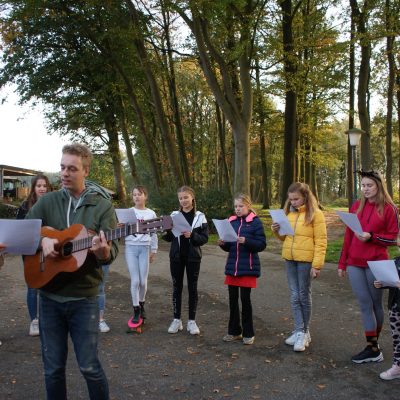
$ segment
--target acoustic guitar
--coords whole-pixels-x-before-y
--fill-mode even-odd
[[[92,240],[95,235],[90,235],[85,227],[80,224],[75,224],[62,231],[47,227],[42,227],[40,236],[57,239],[59,243],[54,247],[60,254],[55,258],[44,258],[42,250],[40,248],[35,255],[30,255],[24,256],[24,274],[28,287],[33,288],[41,288],[51,281],[55,276],[62,272],[75,272],[82,266],[86,259],[88,251],[92,246]],[[161,216],[163,217],[146,220],[139,220],[133,224],[124,224],[112,230],[105,232],[105,236],[107,241],[138,234],[148,234],[171,229],[173,224],[171,216]]]

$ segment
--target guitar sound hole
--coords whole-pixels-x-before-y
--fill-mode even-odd
[[[65,257],[70,256],[72,254],[73,246],[72,242],[68,242],[64,244],[62,248],[62,256]]]

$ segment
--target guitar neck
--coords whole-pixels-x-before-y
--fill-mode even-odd
[[[168,228],[168,226],[164,226],[163,222],[163,218],[156,218],[147,220],[139,221],[133,224],[124,224],[121,226],[111,230],[104,232],[107,241],[114,240],[125,237],[130,235],[143,234],[149,234],[158,232]],[[92,235],[87,237],[71,241],[73,249],[73,252],[84,250],[92,247],[92,242],[94,235]]]

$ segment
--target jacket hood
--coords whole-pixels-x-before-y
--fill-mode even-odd
[[[81,194],[80,199],[84,199],[87,195],[92,194],[98,194],[102,196],[104,198],[108,200],[111,200],[111,196],[109,194],[105,189],[105,188],[94,182],[89,180],[85,180],[85,189]],[[71,197],[69,192],[67,189],[63,188],[62,190],[67,197],[69,198]]]
[[[246,216],[245,221],[247,222],[251,222],[258,216],[253,212],[251,212]],[[239,218],[238,216],[234,215],[230,217],[228,219],[230,222],[235,220]]]

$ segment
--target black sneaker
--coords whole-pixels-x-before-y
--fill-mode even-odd
[[[356,355],[351,358],[352,362],[359,364],[363,363],[372,362],[379,362],[383,361],[383,357],[382,353],[379,348],[377,350],[373,350],[372,346],[368,344],[365,348],[365,349]]]
[[[141,310],[141,315],[143,320],[146,319],[146,313],[144,308],[144,304],[146,303],[143,302],[139,302],[139,303]]]

